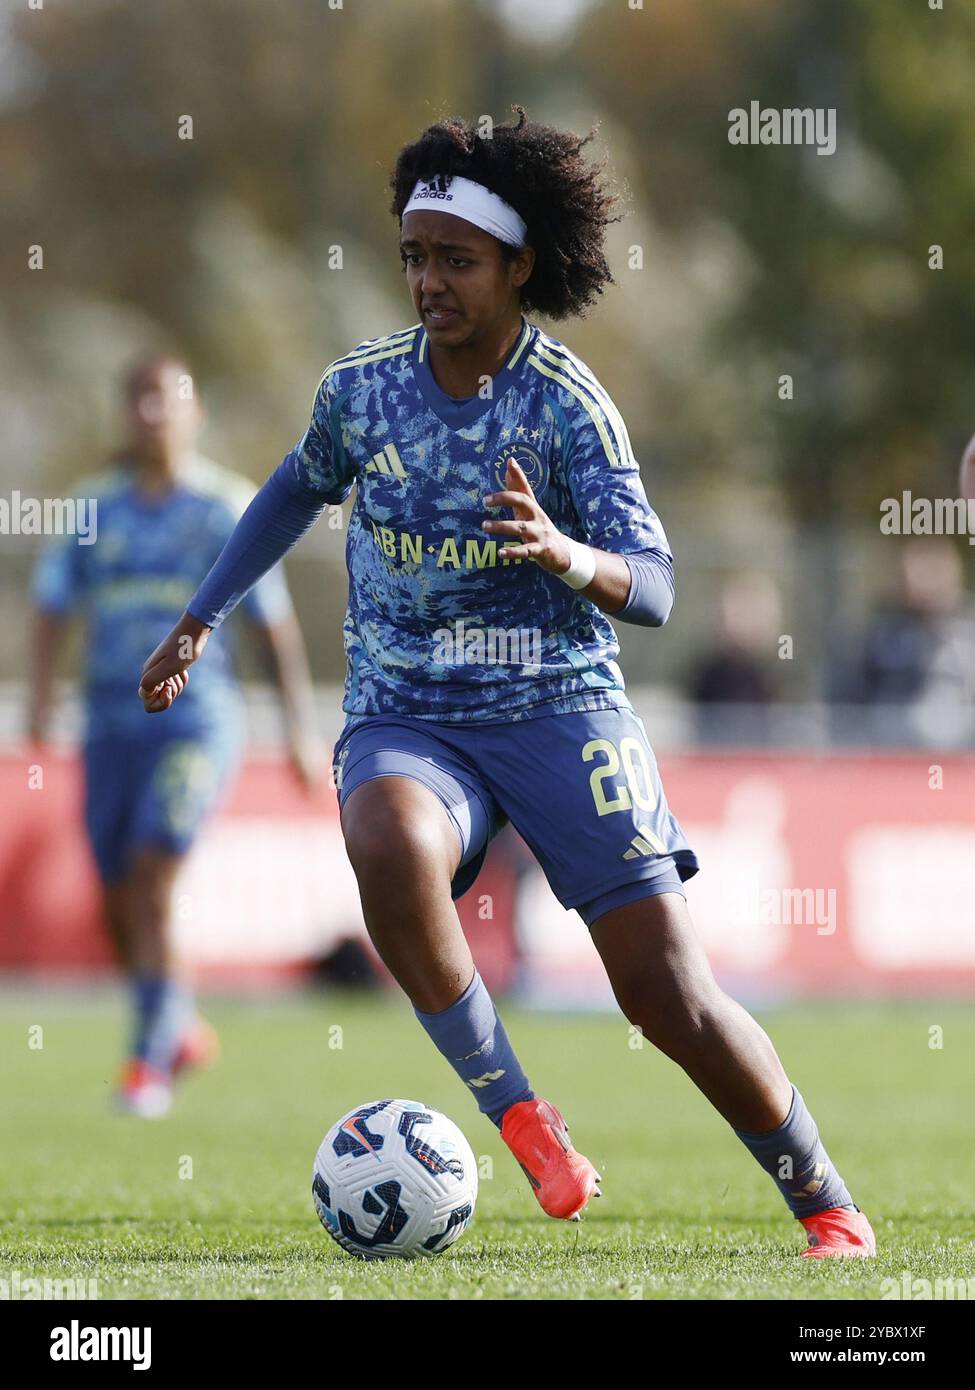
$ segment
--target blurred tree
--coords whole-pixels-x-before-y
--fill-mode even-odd
[[[734,566],[756,551],[794,567],[797,527],[806,539],[836,521],[873,530],[882,498],[905,488],[935,496],[953,491],[958,451],[973,429],[968,369],[975,343],[975,262],[968,245],[975,209],[972,13],[955,4],[938,13],[906,0],[648,0],[640,11],[619,0],[563,0],[550,11],[475,0],[282,0],[270,10],[261,0],[71,1],[8,14],[0,30],[0,395],[8,441],[0,482],[17,487],[28,469],[51,486],[98,464],[110,442],[117,372],[138,350],[169,343],[189,355],[208,391],[211,453],[261,479],[302,431],[321,366],[362,339],[412,322],[389,213],[388,173],[399,147],[444,113],[507,119],[511,101],[522,101],[533,118],[583,130],[601,120],[598,142],[629,198],[630,216],[610,233],[616,286],[586,322],[548,326],[588,360],[617,400],[672,535],[694,526],[694,558]],[[769,107],[836,106],[837,152],[728,143],[728,112],[753,100]],[[799,600],[831,608],[830,567],[822,564]],[[315,535],[316,550],[341,574],[343,534]],[[342,608],[340,584],[315,604],[331,628]],[[30,245],[44,246],[44,271],[27,269]],[[928,269],[928,246],[944,246],[944,270]],[[782,375],[794,378],[794,400],[778,398]],[[655,660],[676,638],[655,637]]]
[[[706,470],[731,446],[740,465],[780,475],[798,518],[815,520],[840,514],[874,523],[881,499],[904,487],[938,496],[951,489],[958,448],[972,425],[968,368],[975,345],[975,260],[967,246],[975,215],[975,166],[968,153],[975,135],[971,82],[975,17],[958,5],[941,13],[889,0],[825,0],[782,7],[773,0],[657,0],[640,11],[609,5],[590,15],[575,46],[575,61],[586,86],[640,147],[631,176],[655,221],[694,254],[694,229],[718,220],[746,247],[749,273],[707,327],[704,395],[687,379],[674,401],[683,440],[699,439]],[[754,100],[764,107],[836,107],[837,152],[823,157],[810,148],[730,145],[727,113]],[[780,374],[794,376],[795,400],[781,403],[775,394]],[[928,247],[944,246],[945,270],[928,269]]]

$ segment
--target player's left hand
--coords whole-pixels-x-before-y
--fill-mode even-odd
[[[189,667],[203,654],[211,628],[185,611],[174,627],[143,664],[138,693],[148,714],[167,711],[189,682]]]
[[[571,565],[571,555],[567,539],[557,528],[538,503],[525,474],[514,458],[508,458],[505,478],[506,490],[484,496],[484,505],[491,507],[510,507],[515,513],[515,520],[485,520],[481,528],[490,533],[520,538],[521,544],[503,544],[498,551],[498,559],[529,558],[547,571],[557,574],[565,573]]]

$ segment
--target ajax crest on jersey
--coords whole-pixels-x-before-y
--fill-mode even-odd
[[[549,468],[547,462],[537,450],[519,441],[515,441],[500,450],[494,459],[493,470],[498,492],[506,489],[505,478],[508,459],[513,458],[523,471],[536,498],[540,499],[546,491],[549,481]]]
[[[346,1251],[366,1259],[429,1256],[441,1253],[457,1240],[472,1219],[477,1195],[478,1177],[475,1157],[462,1131],[443,1114],[417,1101],[394,1099],[363,1104],[339,1119],[325,1135],[314,1162],[312,1189],[315,1206],[324,1228]]]

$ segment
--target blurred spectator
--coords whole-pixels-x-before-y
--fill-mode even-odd
[[[765,743],[769,735],[769,704],[779,696],[779,685],[775,643],[780,630],[781,602],[778,587],[771,577],[761,572],[748,572],[730,577],[723,586],[718,599],[718,628],[712,648],[697,660],[687,679],[688,694],[697,707],[698,740],[708,743]]]
[[[973,696],[975,692],[975,623],[964,587],[961,561],[955,544],[945,537],[912,537],[902,544],[896,590],[869,620],[863,633],[840,654],[832,669],[830,694],[834,705],[834,732],[843,741],[954,746],[973,740]]]

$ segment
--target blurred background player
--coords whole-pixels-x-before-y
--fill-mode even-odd
[[[126,441],[106,473],[79,482],[77,494],[95,501],[93,544],[63,536],[43,553],[35,574],[29,724],[34,741],[48,737],[57,656],[73,614],[86,617],[85,824],[102,884],[105,921],[118,959],[131,984],[134,1024],[130,1058],[124,1067],[117,1101],[131,1113],[155,1117],[170,1108],[173,1080],[188,1068],[212,1060],[218,1046],[213,1031],[196,1013],[188,983],[180,977],[173,955],[170,925],[172,889],[187,853],[222,796],[239,761],[244,735],[243,704],[232,667],[232,647],[222,637],[207,668],[198,674],[171,722],[147,719],[134,702],[132,674],[154,634],[182,611],[201,574],[219,553],[254,491],[247,480],[204,459],[194,447],[203,419],[190,371],[179,359],[160,356],[136,366],[126,384]],[[250,592],[246,604],[284,708],[292,764],[304,786],[312,789],[322,778],[326,757],[313,728],[311,689],[304,649],[281,568],[275,568]]]

